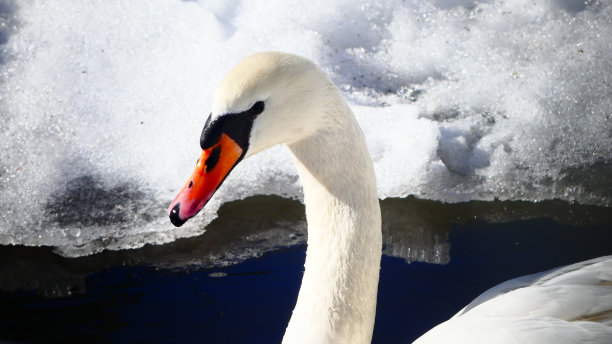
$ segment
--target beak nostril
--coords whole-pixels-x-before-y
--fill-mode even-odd
[[[212,170],[217,164],[219,160],[221,151],[221,146],[216,146],[212,151],[205,163],[206,165],[206,172],[208,172]]]
[[[188,186],[188,188],[191,188],[193,185],[193,180],[191,180]]]

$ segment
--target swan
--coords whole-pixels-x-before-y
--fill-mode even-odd
[[[239,62],[221,81],[213,96],[212,112],[206,122],[199,141],[202,151],[194,172],[168,208],[171,223],[180,226],[200,211],[236,165],[243,159],[281,143],[288,147],[302,183],[308,228],[308,236],[304,275],[296,304],[283,338],[283,343],[370,343],[373,333],[382,244],[380,211],[373,165],[361,130],[351,110],[339,90],[325,73],[309,60],[295,55],[276,52],[265,52],[252,55]],[[466,338],[465,343],[507,343],[492,326],[504,327],[508,318],[496,313],[497,306],[485,307],[495,301],[506,305],[502,299],[511,296],[513,283],[484,294],[453,318],[435,328],[419,340],[423,342],[459,342],[460,336],[450,333],[455,330]],[[587,335],[597,331],[612,343],[611,317],[612,313],[611,271],[612,257],[560,270],[568,273],[548,278],[532,279],[533,288],[561,278],[560,287],[566,275],[577,274],[576,280],[583,281],[584,269],[589,270],[590,282],[601,288],[592,297],[600,307],[583,306],[580,297],[564,307],[580,305],[586,313],[578,311],[571,320]],[[538,314],[541,318],[556,314],[554,307],[563,308],[563,300],[548,296],[550,312],[545,309]],[[524,323],[513,322],[507,329],[537,332],[524,316]],[[482,308],[487,308],[484,314],[491,317],[483,331],[475,314]],[[486,332],[498,341],[490,341],[470,332],[464,325],[476,325],[477,331]],[[530,300],[538,301],[538,295],[522,295]],[[540,323],[544,326],[566,326],[551,322]],[[529,290],[524,279],[522,287],[514,291]],[[526,300],[520,300],[520,304],[529,311]],[[506,292],[500,296],[492,295],[499,291]]]

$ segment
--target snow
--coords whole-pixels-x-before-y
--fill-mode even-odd
[[[191,172],[199,150],[199,134],[211,107],[212,92],[224,74],[239,60],[256,51],[277,50],[304,55],[319,64],[343,91],[364,130],[375,165],[380,198],[409,196],[452,202],[501,199],[538,201],[553,198],[607,206],[612,205],[610,178],[612,155],[612,93],[609,80],[612,75],[612,5],[596,1],[399,1],[178,1],[174,0],[92,1],[0,1],[0,244],[54,245],[67,255],[88,254],[105,248],[118,249],[165,242],[202,233],[222,203],[264,193],[301,199],[301,188],[291,161],[283,147],[277,147],[240,164],[199,217],[181,229],[173,229],[164,211]]]

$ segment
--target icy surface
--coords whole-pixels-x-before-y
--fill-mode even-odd
[[[300,199],[301,188],[290,159],[284,147],[276,147],[239,165],[201,215],[180,229],[173,228],[164,211],[191,172],[199,151],[199,134],[210,108],[212,92],[223,75],[242,57],[262,50],[279,50],[307,56],[321,66],[342,89],[364,129],[377,171],[380,198],[414,196],[450,202],[501,199],[539,200],[555,198],[589,204],[612,206],[612,86],[612,6],[606,1],[553,0],[545,1],[279,1],[180,1],[176,0],[90,1],[0,1],[0,244],[51,245],[66,255],[84,255],[104,249],[138,247],[148,243],[161,243],[201,233],[224,202],[262,193]]]

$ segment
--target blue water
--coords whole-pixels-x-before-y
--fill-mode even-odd
[[[267,253],[258,258],[223,268],[200,268],[192,266],[169,269],[140,263],[130,267],[129,259],[123,261],[124,266],[115,262],[91,274],[91,268],[66,258],[62,258],[40,248],[0,247],[0,272],[4,274],[16,265],[35,260],[55,261],[54,266],[70,267],[72,274],[84,276],[84,284],[75,288],[73,295],[56,297],[41,295],[41,289],[5,291],[0,292],[0,339],[26,343],[49,342],[114,343],[279,343],[298,294],[306,246],[298,245]],[[494,223],[479,220],[453,224],[448,239],[450,246],[450,263],[443,265],[415,262],[408,264],[404,259],[383,255],[376,321],[373,343],[410,342],[436,324],[450,317],[484,290],[508,279],[599,256],[612,254],[612,225],[604,211],[605,223],[597,225],[571,225],[544,218]]]

